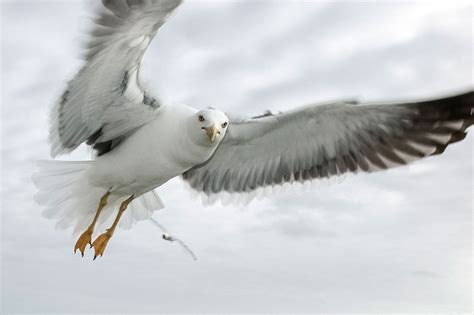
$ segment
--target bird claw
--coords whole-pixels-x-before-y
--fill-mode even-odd
[[[94,260],[99,256],[101,256],[102,257],[108,242],[112,236],[112,233],[108,232],[105,232],[97,237],[97,239],[93,242],[91,246],[94,247],[95,252],[93,260]]]
[[[85,249],[87,245],[87,244],[91,244],[92,231],[88,229],[79,237],[75,245],[74,249],[74,253],[76,253],[78,249],[80,251],[82,258],[84,255]]]

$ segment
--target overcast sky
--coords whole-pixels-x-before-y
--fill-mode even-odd
[[[46,220],[32,200],[34,189],[30,180],[35,160],[48,158],[47,113],[67,81],[79,67],[81,32],[87,25],[88,7],[80,1],[28,1],[2,2],[2,109],[1,118],[2,146],[2,313],[147,312],[471,312],[472,283],[473,136],[449,148],[444,154],[406,167],[376,174],[352,176],[332,183],[323,182],[305,189],[283,190],[246,206],[204,207],[177,178],[158,190],[167,208],[154,215],[193,249],[199,259],[194,263],[176,245],[160,240],[160,232],[148,222],[141,222],[129,231],[118,231],[111,241],[103,258],[93,261],[89,250],[84,258],[72,253],[74,241],[69,230],[54,230],[54,222]],[[451,1],[444,4],[405,2],[372,3],[275,1],[205,2],[187,1],[161,30],[147,53],[143,73],[146,81],[160,96],[201,108],[209,106],[255,116],[267,109],[286,110],[310,102],[353,97],[371,101],[407,99],[442,95],[472,88],[472,5]],[[88,159],[87,151],[83,149],[67,158]]]

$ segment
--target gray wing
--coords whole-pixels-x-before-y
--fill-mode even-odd
[[[65,91],[51,114],[51,123],[50,136],[52,156],[72,151],[85,141],[99,150],[105,151],[119,139],[151,120],[159,112],[160,102],[143,90],[139,83],[140,64],[146,49],[158,30],[170,15],[180,4],[182,0],[102,0],[102,5],[88,38],[84,65],[74,78],[69,82]]]
[[[240,121],[231,121],[225,137],[213,156],[206,163],[199,165],[184,173],[183,177],[193,189],[211,195],[221,192],[238,193],[250,192],[260,187],[272,186],[295,181],[299,182],[352,172],[368,172],[385,169],[406,164],[414,160],[442,153],[449,144],[462,140],[466,135],[466,128],[473,124],[474,91],[461,95],[435,100],[411,103],[358,105],[349,103],[339,103],[317,106],[311,105],[292,111],[275,115],[266,115]]]

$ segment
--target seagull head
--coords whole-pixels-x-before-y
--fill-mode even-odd
[[[220,143],[224,136],[227,130],[229,124],[229,120],[227,116],[223,113],[217,110],[213,109],[206,109],[200,111],[196,113],[194,117],[195,123],[199,129],[199,139],[201,143],[211,145]]]

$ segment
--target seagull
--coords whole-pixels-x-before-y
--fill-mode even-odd
[[[95,153],[90,161],[39,161],[33,180],[38,189],[35,200],[45,208],[43,215],[56,221],[59,228],[72,228],[79,237],[74,247],[83,257],[87,244],[94,248],[94,259],[102,255],[117,226],[129,228],[137,221],[150,219],[153,212],[164,207],[156,189],[174,177],[181,177],[194,190],[206,196],[220,198],[225,195],[245,194],[289,183],[300,183],[350,173],[376,172],[407,164],[416,160],[443,153],[447,146],[464,139],[473,121],[474,91],[469,91],[444,97],[407,102],[361,103],[354,101],[344,101],[321,104],[316,103],[274,114],[270,112],[254,117],[244,117],[209,108],[200,110],[183,104],[165,102],[143,87],[139,74],[144,53],[158,30],[180,5],[182,0],[103,0],[89,35],[83,65],[69,83],[51,112],[50,140],[52,157],[72,152],[82,144],[90,146]],[[165,240],[178,241],[165,232]],[[95,230],[104,231],[92,241]]]
[[[150,222],[152,223],[159,228],[162,232],[162,238],[167,241],[172,242],[176,242],[193,260],[197,260],[196,256],[193,252],[184,242],[177,238],[169,234],[169,233],[164,226],[159,223],[156,219],[152,218],[150,218]]]

